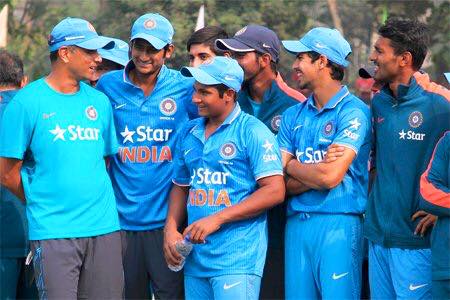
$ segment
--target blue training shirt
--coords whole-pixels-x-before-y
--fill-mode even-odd
[[[364,212],[367,199],[368,175],[368,160],[370,148],[370,113],[368,107],[360,100],[349,92],[344,85],[339,92],[331,98],[329,102],[320,110],[315,107],[313,94],[304,102],[286,110],[282,117],[281,128],[277,136],[281,150],[294,156],[302,163],[307,164],[320,163],[327,151],[328,146],[332,144],[338,144],[352,149],[357,154],[340,184],[331,190],[310,190],[295,196],[291,196],[288,205],[288,215],[303,212],[328,213],[345,213],[360,214]]]
[[[23,159],[26,152],[30,153],[35,163],[33,172],[28,172],[27,168],[22,168],[21,174],[27,203],[26,207],[30,240],[88,237],[109,233],[120,229],[113,190],[107,173],[104,157],[117,153],[117,143],[111,109],[107,97],[84,83],[80,83],[79,91],[72,94],[59,93],[50,87],[43,78],[28,85],[20,91],[6,107],[1,121],[0,134],[0,157]]]
[[[145,97],[142,89],[134,85],[130,80],[128,76],[130,69],[135,66],[131,63],[123,70],[109,72],[102,76],[97,84],[97,88],[108,96],[112,105],[117,134],[120,145],[119,152],[111,161],[109,170],[116,197],[120,220],[122,229],[139,231],[156,229],[164,226],[168,208],[168,196],[170,191],[173,169],[172,158],[176,140],[182,128],[196,108],[192,102],[193,84],[193,79],[182,76],[180,72],[162,66],[153,90],[149,96]]]
[[[189,224],[243,201],[258,188],[257,180],[264,177],[275,175],[282,175],[281,159],[278,145],[273,135],[265,125],[254,117],[242,112],[238,103],[223,124],[205,141],[205,118],[200,118],[189,122],[180,137],[175,158],[175,175],[173,180],[175,184],[183,186],[190,186],[189,195],[187,202],[187,212]],[[253,274],[261,276],[265,260],[267,245],[266,212],[253,218],[225,224],[216,232],[207,237],[205,244],[195,245],[192,252],[187,258],[185,268],[185,274],[197,277],[210,277],[231,274]]]

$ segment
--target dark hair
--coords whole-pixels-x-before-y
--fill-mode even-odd
[[[278,72],[278,67],[276,62],[274,62],[271,58],[270,63],[270,67],[273,73],[274,72],[276,75]],[[264,56],[262,55],[267,54],[269,53],[264,53],[256,52],[256,56],[259,57]]]
[[[58,50],[56,50],[51,52],[50,52],[49,56],[50,60],[51,63],[55,62],[57,60],[58,56]]]
[[[225,92],[231,88],[227,86],[224,84],[217,84],[215,85],[210,85],[210,87],[217,89],[218,93],[221,98],[223,97]],[[237,94],[237,92],[235,92],[235,95],[234,100],[236,100]]]
[[[11,86],[20,87],[22,81],[24,76],[23,67],[23,63],[21,59],[15,54],[10,53],[6,50],[0,49],[0,86]]]
[[[331,70],[331,78],[334,80],[342,81],[344,77],[344,67],[337,64],[328,59],[327,68],[328,66]],[[311,58],[312,63],[313,62],[317,60],[318,60],[321,54],[318,53],[314,51],[313,51],[305,53]]]
[[[396,17],[394,18],[389,18],[384,25],[379,28],[378,33],[383,37],[389,39],[395,54],[399,55],[405,52],[411,52],[413,67],[416,70],[420,69],[427,54],[427,45],[430,43],[429,30],[426,25],[416,20],[401,19]]]
[[[195,44],[204,44],[210,47],[211,50],[217,55],[223,55],[225,51],[215,48],[215,39],[225,39],[229,37],[226,31],[220,27],[216,26],[208,26],[194,32],[189,38],[187,42],[187,51],[189,52],[192,45]]]

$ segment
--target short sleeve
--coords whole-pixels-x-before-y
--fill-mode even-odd
[[[0,128],[0,157],[23,159],[25,153],[31,142],[32,134],[34,125],[26,108],[21,102],[14,98],[6,107],[1,119]]]
[[[281,123],[278,134],[277,135],[277,139],[281,151],[286,152],[292,155],[294,155],[294,143],[292,135],[293,130],[292,125],[292,116],[293,108],[289,108],[282,114]]]
[[[261,124],[256,124],[247,132],[252,132],[248,137],[248,139],[246,147],[252,171],[255,179],[258,180],[265,177],[276,175],[283,175],[281,161],[281,155],[279,147],[275,137],[264,124],[260,123]]]
[[[340,113],[337,126],[338,130],[333,141],[334,144],[338,144],[350,148],[357,154],[362,145],[366,143],[370,133],[371,128],[371,124],[369,116],[363,110],[358,108],[349,109]]]
[[[103,133],[104,145],[104,156],[108,156],[116,154],[118,151],[118,145],[116,131],[114,123],[112,108],[113,107],[109,104],[109,100],[105,97],[107,101],[105,105],[106,106],[105,113],[106,114],[105,119],[105,125]]]
[[[185,158],[184,151],[182,145],[186,135],[189,127],[185,126],[178,137],[175,147],[174,162],[173,160],[174,166],[174,174],[172,180],[173,183],[179,186],[190,186],[190,175],[189,170],[185,162]]]

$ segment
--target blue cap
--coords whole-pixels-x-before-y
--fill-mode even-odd
[[[97,50],[102,48],[109,49],[114,47],[114,43],[111,39],[98,35],[92,24],[85,20],[77,18],[72,18],[68,17],[58,23],[53,29],[48,38],[48,43],[50,52],[57,51],[60,47],[73,45],[90,50]]]
[[[271,55],[272,61],[278,62],[281,44],[276,33],[268,28],[260,25],[248,25],[238,31],[232,38],[226,39],[218,39],[214,42],[217,48],[223,50],[230,50],[236,52],[248,52],[255,51],[261,53],[267,53]]]
[[[444,72],[444,75],[448,83],[450,83],[450,72],[446,72],[445,74]]]
[[[326,56],[329,60],[346,68],[350,64],[345,58],[352,52],[350,44],[345,40],[338,30],[321,27],[317,27],[312,29],[298,41],[296,40],[290,40],[282,41],[283,46],[288,51],[295,54],[313,51]]]
[[[164,17],[158,14],[148,13],[138,18],[134,23],[131,30],[131,36],[130,40],[133,40],[139,38],[143,39],[147,41],[154,47],[158,50],[162,49],[165,45],[172,43],[172,39],[174,34],[174,30],[170,22]]]
[[[244,78],[244,72],[236,60],[227,57],[217,56],[210,62],[202,64],[198,67],[184,67],[180,70],[182,74],[187,77],[193,77],[198,82],[205,85],[209,85],[224,84],[238,93],[240,89]]]
[[[102,58],[112,61],[125,67],[129,60],[129,48],[128,43],[125,42],[119,39],[112,38],[110,39],[114,41],[114,48],[110,49],[99,49],[98,52]]]

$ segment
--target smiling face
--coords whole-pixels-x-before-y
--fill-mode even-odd
[[[193,103],[197,105],[199,115],[203,117],[212,118],[219,118],[223,115],[229,113],[229,109],[230,105],[234,105],[234,98],[235,93],[233,90],[229,89],[224,92],[221,97],[219,90],[214,86],[206,85],[196,82],[194,85]]]
[[[97,69],[100,64],[101,64],[102,60],[101,56],[98,54],[97,50],[89,50],[85,49],[75,46],[70,46],[66,47],[62,47],[60,50],[66,55],[68,63],[68,69],[77,80],[84,80],[93,81],[98,80],[99,76]]]
[[[189,66],[192,67],[197,67],[202,64],[208,62],[210,62],[216,55],[212,50],[210,46],[205,44],[193,44],[190,46],[189,53]]]
[[[173,48],[169,46],[168,49],[164,49],[158,50],[151,45],[150,43],[143,39],[138,38],[132,41],[131,48],[131,58],[135,66],[137,72],[144,75],[150,75],[158,72],[164,64],[166,58],[170,58]]]
[[[299,83],[300,89],[313,89],[312,83],[318,78],[318,59],[313,63],[310,56],[306,53],[299,53],[296,58],[292,66],[293,69],[296,74],[296,77]]]
[[[389,39],[380,36],[376,42],[373,50],[369,58],[375,65],[375,70],[374,79],[377,81],[385,82],[387,83],[392,82],[395,77],[399,74],[402,63],[403,56],[399,55],[396,55],[394,50]]]

